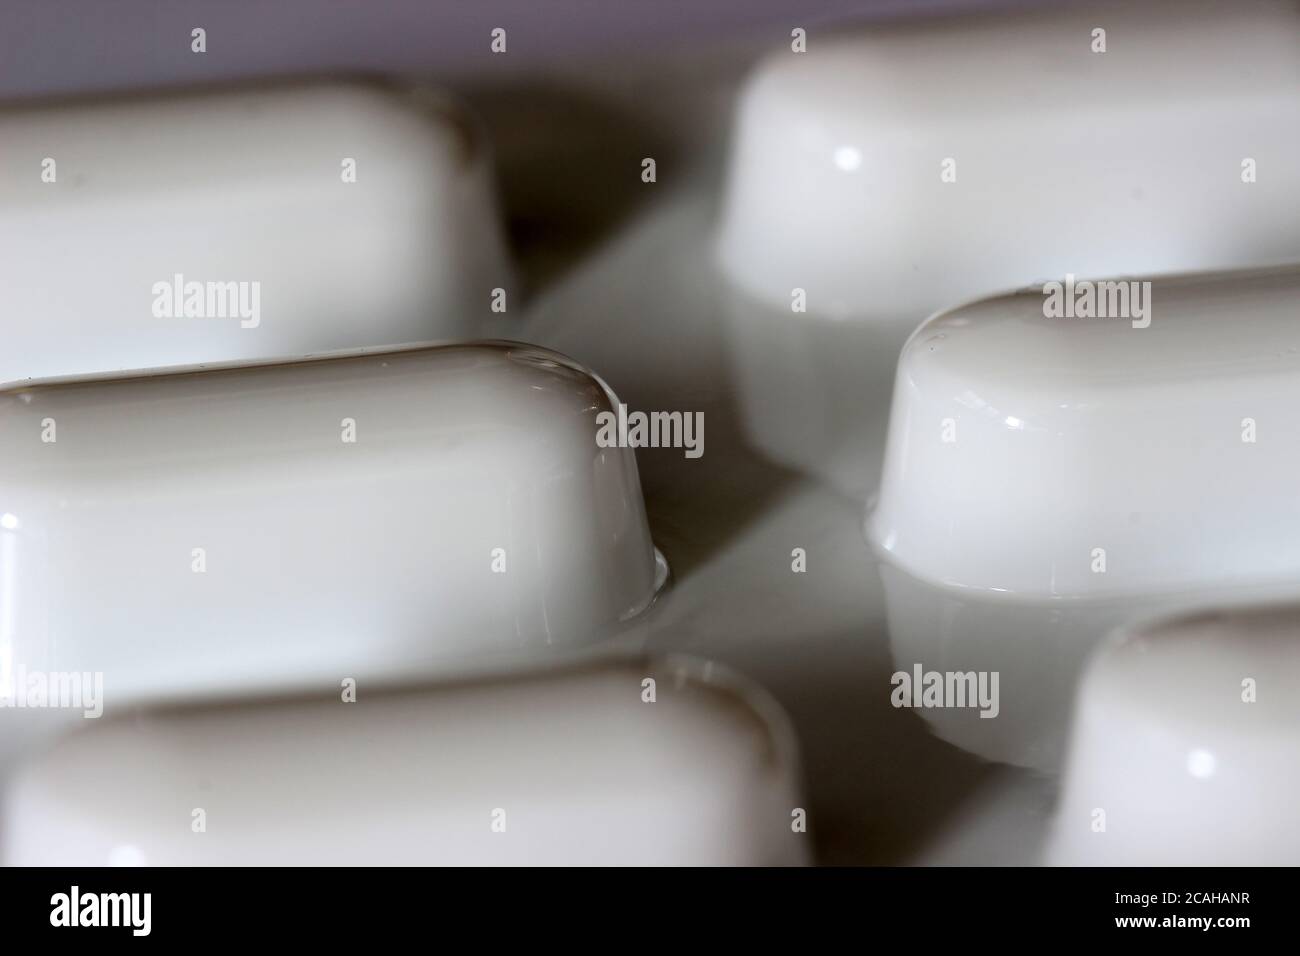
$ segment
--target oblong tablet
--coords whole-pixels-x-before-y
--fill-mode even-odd
[[[774,461],[812,474],[861,499],[874,490],[894,362],[902,342],[918,323],[941,308],[1047,279],[1251,267],[1300,260],[1300,166],[1291,159],[1300,147],[1300,15],[1293,5],[1180,5],[1176,13],[1150,5],[1088,9],[1017,10],[1007,15],[930,19],[837,38],[810,27],[802,54],[783,47],[761,64],[741,94],[717,244],[718,259],[731,287],[728,330],[742,421],[750,442]]]
[[[150,710],[90,723],[21,770],[5,799],[3,851],[7,865],[100,865],[122,862],[162,865],[695,864],[800,864],[807,859],[796,751],[784,716],[764,694],[705,665],[673,660],[595,662],[578,668],[422,689],[371,691],[359,684],[353,704],[335,696]]]
[[[0,110],[0,255],[6,275],[0,313],[0,381],[161,366],[291,356],[332,349],[469,337],[490,306],[493,289],[510,285],[494,204],[488,153],[482,137],[460,109],[431,91],[361,82],[303,82],[276,86],[42,103]]]
[[[1123,594],[1297,578],[1300,563],[1300,422],[1288,411],[1300,403],[1300,327],[1295,320],[1300,268],[1254,272],[1074,283],[991,298],[935,316],[915,331],[899,360],[889,443],[878,506],[871,515],[872,539],[898,564],[936,583],[1024,596]],[[1077,313],[1087,298],[1129,304],[1121,316],[1056,315],[1072,295]]]
[[[1089,668],[1078,697],[1062,793],[1047,860],[1061,865],[1295,865],[1300,862],[1300,827],[1296,827],[1300,785],[1300,604],[1205,612],[1132,629],[1103,644]]]
[[[32,384],[0,392],[0,579],[13,597],[3,621],[13,664],[49,671],[103,672],[108,704],[143,694],[277,687],[412,671],[469,654],[522,653],[595,640],[647,606],[665,575],[648,533],[633,450],[597,446],[598,415],[618,405],[600,379],[558,354],[508,342],[343,355],[296,363]]]
[[[985,300],[937,315],[915,332],[900,357],[880,499],[868,519],[868,536],[885,564],[894,652],[906,662],[943,656],[955,669],[1003,670],[1003,721],[966,721],[975,735],[1010,734],[1007,745],[989,753],[975,740],[967,743],[987,756],[1037,764],[1054,759],[1079,662],[1102,631],[1144,614],[1197,604],[1295,593],[1300,583],[1300,423],[1289,410],[1300,404],[1300,328],[1295,322],[1300,270],[1289,269],[1092,283],[1081,280]],[[1110,311],[1127,300],[1126,314],[1104,317],[1083,306],[1089,296]],[[1014,715],[1032,699],[1042,706]]]
[[[1300,224],[1293,213],[1300,195],[1300,167],[1290,159],[1300,147],[1300,12],[1288,4],[1199,5],[1179,7],[1177,29],[1170,29],[1170,11],[1156,7],[1036,11],[934,20],[836,39],[811,30],[803,54],[784,48],[763,62],[742,95],[719,242],[722,265],[740,289],[789,312],[793,288],[806,290],[808,312],[916,321],[946,304],[1066,274],[1097,275],[1255,266],[1300,258]]]

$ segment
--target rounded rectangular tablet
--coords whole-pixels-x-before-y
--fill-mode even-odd
[[[899,359],[889,440],[878,505],[871,514],[871,537],[891,561],[935,583],[1026,597],[1130,594],[1300,580],[1300,422],[1292,412],[1300,403],[1300,267],[1250,272],[1057,283],[989,299],[939,314],[915,331]],[[1106,313],[1127,302],[1123,315],[1064,314],[1071,300],[1077,314],[1089,300]]]
[[[493,289],[511,284],[495,209],[488,150],[480,132],[461,109],[432,90],[373,82],[323,81],[9,105],[0,111],[0,256],[4,273],[0,302],[0,382],[161,366],[296,356],[324,350],[472,337],[477,319],[488,314]]]
[[[488,343],[347,354],[294,363],[202,370],[166,370],[125,377],[33,383],[0,392],[0,576],[7,599],[0,638],[12,666],[51,672],[103,672],[108,705],[142,695],[330,684],[346,677],[404,674],[467,656],[535,652],[601,638],[649,605],[666,571],[649,536],[633,450],[597,446],[598,416],[618,405],[602,381],[564,357],[529,345]]]
[[[144,710],[92,722],[19,770],[4,801],[3,858],[7,865],[517,865],[798,865],[809,856],[795,745],[783,714],[761,691],[708,665],[675,659],[606,660],[552,671],[423,688],[372,690],[360,683],[353,703],[330,696]]]
[[[913,333],[900,356],[880,496],[868,519],[868,535],[882,562],[894,654],[905,670],[917,662],[943,671],[1000,673],[1002,702],[996,721],[954,708],[923,712],[947,738],[988,757],[1052,769],[1057,764],[1071,697],[1083,659],[1103,632],[1141,617],[1211,603],[1237,603],[1300,594],[1300,424],[1292,411],[1300,405],[1300,268],[1141,279],[1073,280],[983,300],[934,316]]]
[[[804,53],[785,48],[771,54],[749,81],[741,100],[719,241],[722,266],[741,291],[789,312],[794,289],[803,289],[811,313],[917,322],[932,310],[975,297],[1071,273],[1090,276],[1247,267],[1300,259],[1300,166],[1293,158],[1300,146],[1300,14],[1293,4],[1183,4],[1168,8],[1152,4],[1014,12],[879,27],[858,36],[834,37],[809,29]]]
[[[1300,673],[1300,604],[1287,604],[1202,612],[1127,629],[1102,645],[1089,666],[1078,696],[1063,786],[1046,861],[1057,865],[1241,866],[1300,865]]]

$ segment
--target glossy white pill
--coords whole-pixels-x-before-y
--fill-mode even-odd
[[[1073,283],[993,298],[936,315],[913,334],[900,357],[880,498],[868,521],[868,536],[882,559],[895,655],[901,664],[1002,673],[1002,716],[991,721],[954,709],[926,711],[948,737],[990,757],[1048,767],[1055,764],[1078,668],[1094,641],[1108,629],[1156,611],[1296,593],[1300,588],[1300,423],[1300,327],[1295,322],[1300,270],[1293,269]],[[1127,299],[1126,315],[1078,315],[1088,295],[1109,311]],[[1055,314],[1065,296],[1073,315]]]
[[[789,312],[794,288],[806,290],[809,312],[917,321],[930,311],[980,295],[1070,273],[1093,276],[1261,265],[1300,257],[1300,166],[1291,159],[1300,147],[1300,16],[1293,4],[1185,4],[1032,11],[908,24],[845,38],[811,35],[806,54],[784,50],[769,57],[749,82],[741,102],[719,247],[723,266],[740,289]]]
[[[496,343],[355,354],[296,363],[28,385],[0,392],[0,511],[13,519],[0,533],[0,577],[7,599],[0,641],[12,666],[44,671],[104,672],[107,707],[135,696],[330,683],[349,676],[405,674],[468,655],[535,652],[604,637],[648,605],[665,575],[648,533],[633,450],[597,446],[597,415],[618,405],[600,379],[558,354],[527,346]]]
[[[121,96],[14,106],[0,112],[0,248],[4,278],[0,304],[0,382],[135,368],[299,355],[322,350],[467,337],[489,310],[494,289],[511,285],[493,201],[488,153],[482,137],[460,108],[430,91],[370,83],[320,82],[163,95]]]
[[[871,537],[892,561],[926,579],[955,587],[1029,597],[1129,594],[1300,579],[1300,420],[1300,326],[1296,322],[1300,268],[1256,272],[1075,282],[1070,287],[1032,288],[941,313],[915,331],[899,360],[889,443],[879,502],[871,517]],[[1049,315],[1071,291],[1078,310],[1087,296],[1130,306],[1118,317]]]
[[[1300,862],[1300,827],[1296,826],[1300,783],[1300,604],[1201,613],[1132,629],[1103,644],[1087,672],[1076,707],[1065,776],[1048,855],[1049,863],[1068,865],[1199,865],[1206,866],[1295,865]]]
[[[645,865],[800,864],[809,856],[796,753],[784,716],[761,691],[704,665],[672,660],[635,660],[423,689],[376,691],[360,684],[355,704],[331,697],[152,710],[90,723],[22,770],[4,801],[4,857],[7,864],[105,865],[121,858],[154,865],[296,864],[640,864]]]

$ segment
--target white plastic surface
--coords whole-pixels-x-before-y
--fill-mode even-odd
[[[862,495],[877,484],[879,469],[861,467],[864,458],[879,460],[896,358],[905,337],[936,303],[870,337],[871,324],[790,315],[788,296],[764,312],[728,307],[733,287],[714,267],[717,186],[725,164],[719,132],[729,127],[737,82],[760,52],[787,50],[785,37],[765,31],[727,57],[710,43],[703,56],[666,59],[658,49],[610,64],[557,63],[557,92],[522,88],[481,100],[515,206],[537,239],[520,254],[537,293],[520,314],[500,316],[497,334],[547,343],[597,369],[633,408],[705,409],[709,449],[699,461],[684,461],[679,449],[643,450],[637,455],[652,529],[674,568],[674,585],[632,629],[651,647],[716,658],[757,678],[789,711],[803,746],[811,837],[820,863],[998,864],[1035,862],[1055,795],[1055,777],[989,763],[934,736],[920,712],[889,706],[891,659],[883,589],[861,531]],[[641,184],[634,161],[625,176],[610,156],[643,157],[649,132],[672,144],[675,161],[661,164],[658,184]],[[1187,60],[1211,65],[1235,40],[1229,25],[1199,43]],[[1188,18],[1189,4],[1143,4],[1163,31],[1173,30]],[[737,371],[753,372],[767,403],[750,419]],[[792,430],[808,442],[800,458],[776,454]],[[798,545],[808,553],[808,574],[791,573],[791,550]],[[824,49],[833,31],[812,26],[810,50]],[[859,460],[838,459],[834,488],[826,484],[827,465],[848,450]],[[798,371],[790,390],[769,372]],[[857,484],[856,499],[841,493],[846,475]],[[875,388],[871,401],[860,400],[863,383]]]

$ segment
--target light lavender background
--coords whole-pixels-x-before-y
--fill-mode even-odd
[[[838,24],[999,8],[1049,5],[1060,0],[1010,2],[991,0],[557,0],[205,0],[0,0],[0,98],[180,84],[305,72],[362,71],[417,72],[449,79],[481,80],[484,75],[523,70],[535,72],[583,58],[601,62],[627,55],[661,55],[680,50],[703,52],[733,44],[787,38],[792,25],[813,28]],[[508,54],[496,57],[489,51],[490,31],[499,25],[508,31]],[[190,52],[190,30],[197,25],[207,29],[207,54]]]

